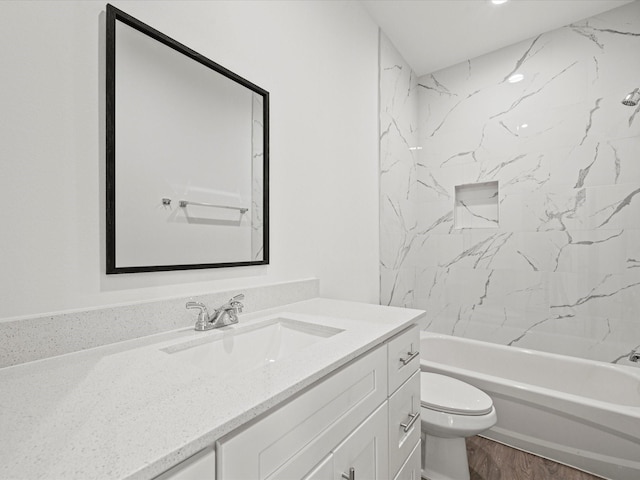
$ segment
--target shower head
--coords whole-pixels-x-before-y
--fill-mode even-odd
[[[640,88],[636,88],[630,93],[622,100],[622,104],[628,106],[636,106],[640,100]]]

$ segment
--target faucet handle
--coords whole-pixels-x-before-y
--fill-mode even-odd
[[[233,310],[235,315],[242,313],[244,305],[240,302],[245,298],[244,294],[239,294],[230,299],[228,304]]]
[[[233,302],[232,301],[231,306],[233,310],[236,315],[243,312],[243,307],[244,307],[242,303],[238,302]]]
[[[204,330],[207,322],[209,321],[209,315],[207,307],[202,303],[193,301],[189,301],[184,305],[188,309],[199,309],[199,312],[195,327],[196,330]]]
[[[184,306],[188,309],[199,309],[201,313],[203,312],[208,313],[207,307],[202,303],[193,301],[188,301]]]

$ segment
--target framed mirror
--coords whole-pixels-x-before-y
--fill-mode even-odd
[[[107,4],[106,60],[106,274],[241,266],[267,264],[269,260],[268,168],[269,162],[269,93],[263,89],[118,9]]]

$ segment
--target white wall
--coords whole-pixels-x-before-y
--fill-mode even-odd
[[[105,276],[104,267],[104,2],[4,2],[0,2],[0,75],[2,79],[0,127],[0,273],[0,319],[26,315],[249,286],[308,277],[319,277],[322,296],[378,302],[377,122],[377,28],[357,2],[182,2],[118,1],[113,4],[271,92],[271,123],[271,265],[260,267]]]

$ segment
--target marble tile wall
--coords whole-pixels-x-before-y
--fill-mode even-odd
[[[416,236],[418,200],[418,174],[417,170],[418,148],[418,80],[415,74],[386,37],[381,32],[380,37],[380,202],[380,239],[381,303],[386,305],[405,306],[412,306],[415,280],[415,266],[407,255],[414,250],[413,246]]]
[[[625,358],[640,341],[640,108],[621,105],[622,97],[640,85],[640,1],[619,8],[437,72],[420,77],[417,82],[418,110],[417,144],[413,144],[415,114],[411,107],[397,105],[416,93],[412,78],[384,37],[381,50],[381,276],[383,302],[427,309],[431,331],[629,365]],[[494,228],[454,228],[453,218],[455,186],[493,181],[499,182],[499,220]],[[396,135],[421,149],[401,154],[401,142],[385,137],[385,124],[404,127]],[[392,73],[396,74],[401,87],[392,83]],[[412,205],[396,208],[402,201]],[[400,65],[395,73],[391,65]]]
[[[264,104],[263,97],[253,92],[252,97],[252,157],[251,162],[252,166],[251,209],[251,261],[260,261],[264,260],[264,197],[264,126],[263,122],[264,116]]]

